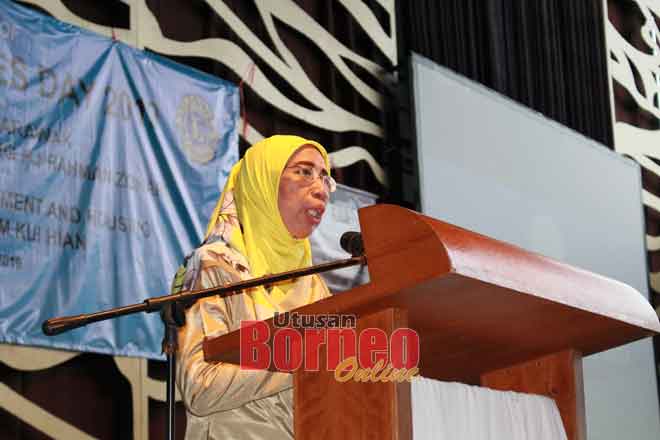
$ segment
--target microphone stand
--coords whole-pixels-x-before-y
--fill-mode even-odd
[[[265,284],[270,284],[289,279],[357,265],[366,265],[366,256],[358,255],[351,258],[304,268],[261,277],[212,288],[181,292],[174,294],[149,298],[140,303],[118,307],[94,313],[52,318],[43,322],[42,327],[43,333],[49,336],[55,335],[96,322],[141,312],[151,313],[160,310],[165,326],[163,349],[166,355],[168,372],[166,401],[168,409],[166,436],[167,440],[174,440],[175,430],[175,382],[174,377],[176,368],[177,328],[183,322],[177,322],[175,311],[177,304],[191,304],[199,299],[215,295],[223,297],[234,295],[245,289],[256,287]]]

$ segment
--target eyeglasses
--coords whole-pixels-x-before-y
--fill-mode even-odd
[[[287,167],[293,170],[294,174],[299,176],[309,185],[313,184],[317,179],[321,178],[322,182],[329,193],[335,192],[337,185],[335,180],[324,170],[319,171],[314,167],[301,164],[297,164]]]

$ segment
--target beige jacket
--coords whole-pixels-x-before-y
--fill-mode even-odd
[[[186,311],[186,325],[179,330],[179,349],[177,357],[177,383],[188,412],[186,439],[256,439],[273,440],[293,438],[293,406],[292,377],[288,373],[242,370],[238,365],[204,362],[202,344],[204,337],[221,335],[239,329],[242,320],[262,320],[271,317],[275,311],[284,312],[321,299],[330,296],[327,286],[318,275],[297,278],[294,288],[283,298],[276,302],[272,297],[255,301],[248,291],[224,298],[216,296],[200,300]],[[201,247],[195,251],[188,265],[194,275],[192,285],[187,288],[203,289],[251,278],[244,256],[228,246],[225,242],[219,241]]]

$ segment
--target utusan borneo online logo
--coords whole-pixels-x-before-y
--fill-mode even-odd
[[[394,330],[389,337],[384,330],[377,328],[367,328],[360,331],[356,329],[357,317],[353,315],[306,315],[295,312],[274,315],[273,322],[273,332],[269,325],[262,321],[242,321],[240,329],[240,368],[250,370],[260,370],[273,369],[283,372],[293,372],[301,368],[305,371],[334,371],[334,379],[340,382],[397,382],[410,381],[419,371],[418,367],[420,354],[419,337],[416,331],[409,328],[401,328]]]

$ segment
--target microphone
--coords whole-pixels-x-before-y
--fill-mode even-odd
[[[364,247],[362,239],[360,232],[352,231],[347,232],[343,233],[340,239],[340,244],[341,248],[354,257],[364,255]]]

